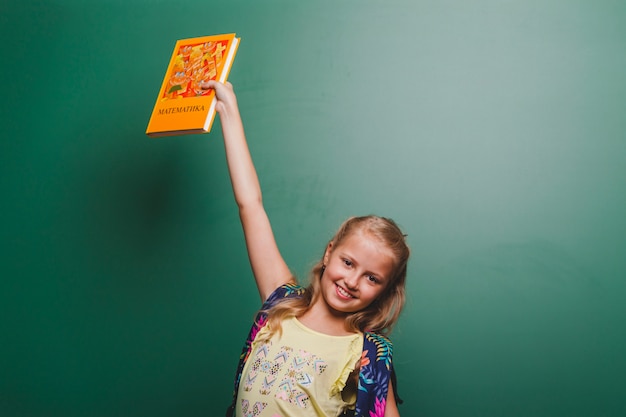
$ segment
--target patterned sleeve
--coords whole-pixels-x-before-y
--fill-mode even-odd
[[[392,342],[384,336],[369,332],[364,334],[364,345],[359,376],[359,382],[355,415],[359,417],[363,416],[368,417],[384,417],[387,397],[392,368]]]

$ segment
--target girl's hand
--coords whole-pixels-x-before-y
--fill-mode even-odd
[[[202,84],[202,89],[214,89],[217,99],[216,110],[222,118],[226,117],[234,112],[238,112],[238,108],[237,101],[233,86],[230,82],[220,83],[214,80],[210,80]]]

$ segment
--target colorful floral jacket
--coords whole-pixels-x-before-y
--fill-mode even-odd
[[[364,417],[380,417],[384,416],[390,378],[392,378],[392,344],[388,339],[375,333],[365,332],[359,378],[358,390],[355,410],[348,411],[345,416]],[[233,401],[226,414],[227,417],[233,417],[238,389],[244,365],[251,352],[251,345],[259,330],[266,324],[267,316],[265,311],[285,297],[300,297],[304,292],[305,288],[294,284],[286,284],[275,290],[265,302],[257,316],[244,345],[237,370],[233,395]]]

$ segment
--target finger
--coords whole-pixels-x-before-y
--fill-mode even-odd
[[[200,87],[204,90],[214,89],[215,88],[215,84],[212,79],[207,81],[203,81],[200,83]]]

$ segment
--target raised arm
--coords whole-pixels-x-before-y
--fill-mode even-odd
[[[279,286],[293,280],[293,276],[278,249],[269,219],[263,205],[261,189],[257,175],[247,144],[236,97],[231,83],[222,84],[211,80],[206,86],[216,91],[217,102],[216,109],[220,116],[224,140],[227,161],[235,199],[238,206],[250,263],[262,302]]]

